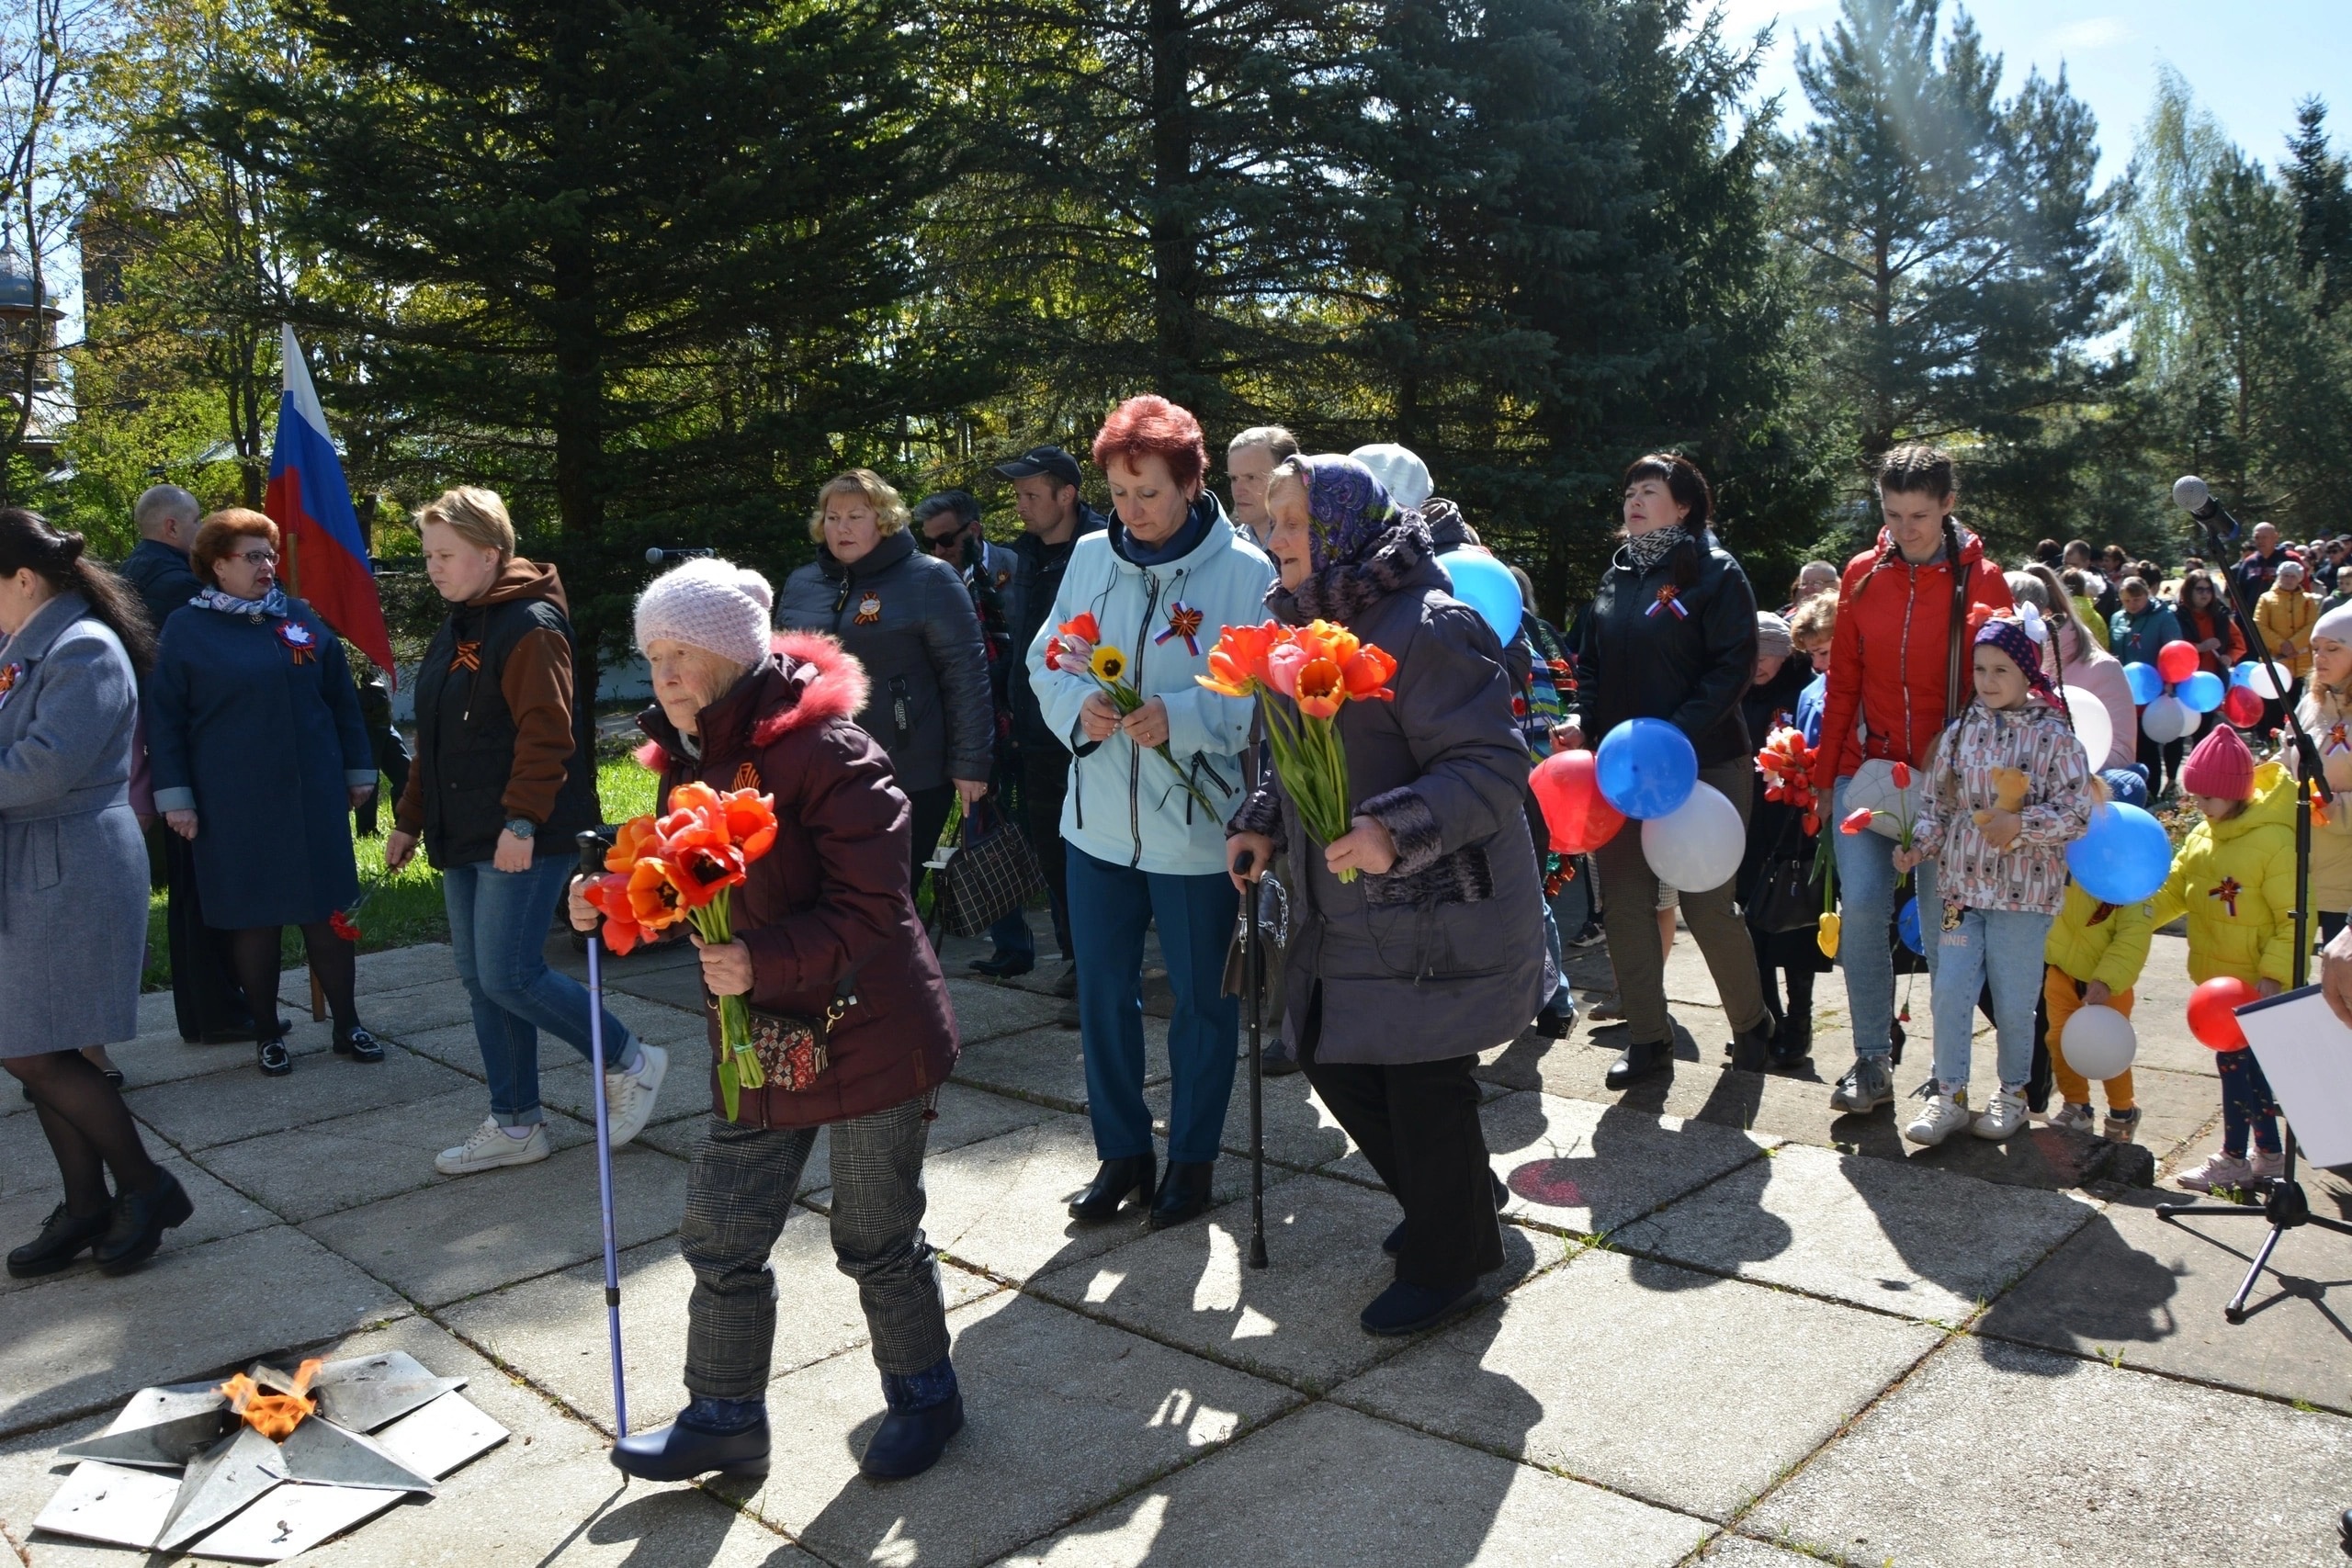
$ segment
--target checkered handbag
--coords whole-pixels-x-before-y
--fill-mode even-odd
[[[1004,917],[1024,908],[1032,896],[1044,890],[1045,884],[1033,850],[1020,828],[987,802],[969,807],[956,828],[954,845],[933,877],[935,922],[947,933],[961,937],[979,937]]]

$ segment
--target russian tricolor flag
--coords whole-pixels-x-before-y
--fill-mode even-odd
[[[288,582],[338,634],[354,644],[392,679],[397,680],[386,625],[368,553],[307,366],[289,325],[282,324],[283,390],[267,484],[266,509],[285,537]]]

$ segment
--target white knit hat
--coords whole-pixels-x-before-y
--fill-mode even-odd
[[[1375,443],[1359,447],[1348,455],[1372,471],[1397,505],[1409,510],[1419,508],[1433,492],[1433,481],[1426,463],[1408,447],[1393,443]]]
[[[746,669],[765,662],[770,647],[770,614],[774,598],[771,586],[762,574],[721,558],[691,559],[653,581],[638,598],[635,612],[635,639],[641,651],[656,640],[670,639],[705,649]]]
[[[2312,638],[2324,637],[2352,645],[2352,602],[2331,608],[2318,617],[2311,632]]]

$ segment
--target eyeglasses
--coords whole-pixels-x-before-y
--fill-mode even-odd
[[[959,553],[962,549],[965,534],[962,528],[944,536],[925,535],[925,544],[928,551],[937,554],[947,554]]]
[[[280,558],[278,552],[271,549],[241,552],[232,558],[244,562],[247,566],[254,568],[274,564]]]

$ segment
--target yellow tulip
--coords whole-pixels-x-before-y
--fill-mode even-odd
[[[1840,929],[1840,918],[1836,912],[1826,912],[1818,918],[1817,944],[1824,956],[1834,959],[1838,956]]]

